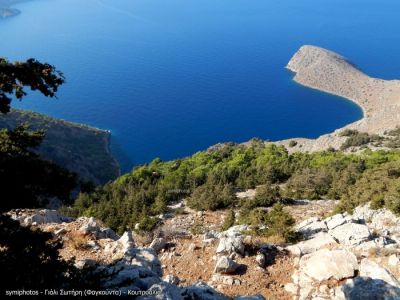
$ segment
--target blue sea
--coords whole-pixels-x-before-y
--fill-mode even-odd
[[[300,86],[291,80],[293,76],[284,66],[301,45],[312,44],[331,49],[345,56],[370,75],[387,79],[400,78],[400,32],[399,27],[400,1],[395,0],[126,0],[35,0],[15,5],[22,13],[18,16],[0,21],[0,55],[13,60],[21,60],[31,57],[56,65],[66,75],[67,83],[60,91],[58,100],[48,100],[34,93],[15,106],[44,113],[59,118],[87,124],[112,131],[112,148],[122,164],[124,170],[159,157],[165,160],[186,156],[220,142],[228,141],[243,142],[255,137],[274,140],[296,137],[314,138],[361,118],[362,110],[350,101]]]

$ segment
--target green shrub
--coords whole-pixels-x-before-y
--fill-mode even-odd
[[[222,231],[224,231],[228,229],[234,225],[235,223],[235,213],[233,209],[230,209],[227,213],[225,217],[224,221],[222,225]]]
[[[291,147],[291,148],[296,146],[298,143],[297,141],[293,140],[292,139],[289,143],[289,147]]]

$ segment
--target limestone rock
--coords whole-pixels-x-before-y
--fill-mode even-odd
[[[321,249],[321,248],[329,246],[337,246],[338,244],[333,238],[332,236],[327,233],[323,232],[319,232],[311,239],[286,247],[286,248],[292,255],[296,256],[300,256],[314,252]]]
[[[328,229],[331,230],[337,227],[346,223],[350,223],[354,221],[349,215],[341,214],[337,214],[324,220],[326,224]]]
[[[198,282],[198,283],[183,288],[181,294],[184,299],[192,299],[211,300],[228,300],[228,297],[225,296],[219,293],[206,284],[202,282]]]
[[[303,221],[295,227],[296,231],[302,233],[304,237],[309,238],[316,234],[317,233],[323,231],[327,231],[327,227],[324,221],[320,221],[320,219],[316,217],[314,217]]]
[[[214,271],[216,273],[223,273],[230,274],[235,272],[239,266],[237,263],[228,257],[224,256],[218,258]]]
[[[339,241],[339,243],[346,245],[358,245],[370,239],[371,234],[370,231],[366,225],[360,224],[351,223],[347,223],[337,227],[329,231],[329,234]]]
[[[257,263],[261,268],[265,267],[266,262],[266,258],[264,254],[263,253],[259,253],[259,255],[258,253],[255,259]]]
[[[349,299],[353,300],[396,300],[400,299],[400,288],[393,286],[382,280],[365,277],[360,276],[353,279],[348,279],[345,284],[335,288],[332,292],[332,300],[345,300]]]
[[[326,280],[332,277],[338,280],[345,278],[353,277],[357,269],[358,271],[358,265],[357,260],[354,254],[346,250],[331,250],[323,249],[313,253],[303,256],[300,261],[299,265],[302,272],[314,279],[320,281]]]
[[[369,277],[373,279],[379,279],[399,288],[400,288],[400,285],[396,278],[387,270],[376,263],[366,258],[361,261],[360,266],[360,276]]]
[[[243,255],[245,254],[245,249],[242,236],[233,236],[231,237],[222,237],[219,242],[219,244],[216,251],[217,254],[228,254],[228,255],[234,252]]]
[[[179,277],[178,277],[174,275],[170,274],[170,275],[165,276],[163,280],[164,281],[171,284],[176,285],[177,285],[181,282],[180,281]]]
[[[166,240],[165,239],[161,237],[162,238],[157,238],[153,239],[153,240],[149,246],[150,248],[154,249],[154,251],[158,252],[165,248],[166,244]]]

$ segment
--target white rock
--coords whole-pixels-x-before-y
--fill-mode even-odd
[[[329,234],[339,241],[340,244],[349,245],[358,245],[370,239],[371,234],[370,231],[366,225],[353,223],[348,223],[337,227],[329,231]]]
[[[165,239],[161,237],[162,238],[157,238],[153,239],[153,240],[149,246],[149,247],[153,249],[157,252],[158,252],[165,248],[166,244],[166,240]]]
[[[303,221],[295,227],[295,230],[301,233],[302,233],[305,238],[309,238],[316,234],[317,233],[323,231],[327,231],[327,227],[324,221],[319,221],[321,220],[317,217],[313,217]]]
[[[346,250],[334,250],[322,249],[320,250],[302,257],[299,264],[301,271],[309,276],[315,280],[320,281],[326,280],[332,277],[338,280],[354,276],[355,271],[358,270],[358,265],[357,260],[354,254]]]
[[[235,272],[239,266],[240,265],[228,257],[224,256],[220,256],[222,257],[219,257],[216,263],[214,271],[216,273],[223,273],[230,274]]]
[[[178,277],[174,275],[170,274],[166,276],[165,276],[163,280],[164,281],[171,284],[178,285],[180,281],[179,277]]]
[[[342,214],[337,214],[333,216],[326,219],[325,218],[325,222],[329,230],[333,229],[343,224],[353,222],[353,220],[350,216]]]
[[[351,299],[360,300],[396,300],[400,299],[400,288],[393,286],[382,280],[359,276],[352,279],[348,279],[345,284],[335,288],[331,291],[332,295],[331,300],[353,300]]]
[[[388,260],[388,264],[392,266],[398,266],[400,262],[400,261],[399,257],[395,254],[393,254],[389,256]]]
[[[284,288],[286,291],[294,295],[296,295],[298,290],[298,287],[293,283],[289,283],[285,285]]]
[[[220,239],[219,244],[216,251],[217,254],[230,254],[233,252],[235,252],[239,254],[244,255],[245,249],[242,236],[235,236],[233,237],[224,237]]]
[[[390,284],[397,287],[400,287],[399,283],[395,277],[386,269],[380,266],[376,263],[366,258],[361,261],[360,268],[360,276],[371,277],[369,278],[375,279],[379,279],[385,281]]]
[[[263,268],[265,266],[266,262],[266,258],[264,254],[262,253],[258,253],[260,254],[257,254],[255,259],[258,265]]]
[[[292,255],[296,256],[300,256],[314,252],[324,247],[330,246],[330,247],[339,245],[338,244],[335,240],[334,240],[332,236],[325,232],[319,232],[311,239],[286,247],[286,251],[287,249]]]

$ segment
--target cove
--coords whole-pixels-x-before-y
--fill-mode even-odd
[[[243,142],[255,137],[274,140],[296,137],[314,138],[362,118],[361,109],[350,101],[300,86],[292,81],[292,74],[283,67],[302,44],[312,44],[327,48],[342,54],[358,64],[368,74],[387,79],[400,77],[400,62],[396,57],[400,50],[400,42],[397,24],[398,1],[355,0],[350,3],[345,0],[306,0],[302,1],[284,0],[278,2],[267,0],[206,0],[202,1],[186,0],[163,1],[159,0],[35,0],[14,5],[21,11],[20,15],[0,21],[0,55],[14,60],[32,57],[52,63],[65,73],[67,84],[60,89],[59,100],[45,100],[33,93],[17,106],[71,121],[83,123],[112,131],[114,151],[120,160],[124,171],[137,164],[148,162],[154,158],[171,159],[186,156],[220,142],[228,141]]]

